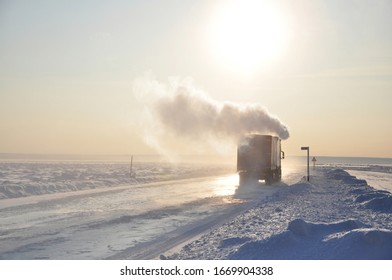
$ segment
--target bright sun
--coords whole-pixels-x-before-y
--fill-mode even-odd
[[[215,57],[217,57],[224,63],[225,67],[229,67],[243,73],[251,73],[260,68],[270,63],[279,56],[287,45],[288,37],[288,25],[286,19],[272,3],[274,1],[240,0],[233,1],[223,1],[223,5],[219,7],[213,21],[210,35]]]

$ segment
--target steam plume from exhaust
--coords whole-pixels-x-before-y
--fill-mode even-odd
[[[242,136],[249,133],[272,134],[284,139],[289,137],[288,128],[276,117],[272,115],[261,104],[237,104],[230,102],[220,102],[213,100],[200,90],[194,87],[190,80],[171,79],[168,85],[164,85],[151,78],[138,79],[134,85],[134,91],[138,96],[147,101],[145,112],[146,117],[143,121],[146,142],[163,153],[168,150],[167,144],[172,140],[186,140],[189,147],[189,141],[197,142],[199,148],[201,144],[211,143],[215,146],[224,142],[237,143]]]

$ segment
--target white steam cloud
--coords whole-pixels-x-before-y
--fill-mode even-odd
[[[172,79],[165,85],[150,77],[144,77],[135,81],[133,87],[134,92],[142,102],[145,107],[144,117],[142,123],[146,142],[164,154],[172,153],[173,149],[179,148],[179,142],[188,147],[192,146],[198,148],[209,145],[218,150],[230,144],[236,143],[245,134],[252,133],[269,134],[278,136],[282,139],[287,139],[289,135],[288,128],[276,116],[271,115],[261,104],[237,104],[229,102],[216,102],[194,86],[191,80]]]

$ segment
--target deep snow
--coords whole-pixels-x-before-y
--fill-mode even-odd
[[[392,196],[389,192],[377,190],[369,186],[365,180],[358,179],[341,169],[332,169],[328,167],[313,171],[310,183],[303,181],[280,190],[271,197],[261,201],[254,207],[221,226],[214,229],[192,242],[183,247],[179,252],[168,252],[168,255],[162,255],[160,259],[303,259],[308,260],[315,259],[319,260],[330,259],[392,259]]]

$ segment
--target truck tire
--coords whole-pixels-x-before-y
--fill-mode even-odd
[[[248,183],[249,180],[248,175],[246,172],[243,172],[239,173],[239,185],[242,186]]]
[[[240,186],[245,185],[251,185],[257,183],[258,181],[257,177],[254,176],[254,174],[246,172],[241,172],[239,175],[239,184]]]
[[[265,180],[265,184],[267,185],[271,185],[273,182],[273,173],[268,173],[266,176]]]
[[[266,185],[271,185],[273,184],[281,181],[281,175],[279,171],[277,169],[276,171],[272,171],[272,172],[268,174],[265,180]]]
[[[277,182],[280,182],[282,177],[281,167],[280,169],[279,167],[279,170],[277,172]]]

